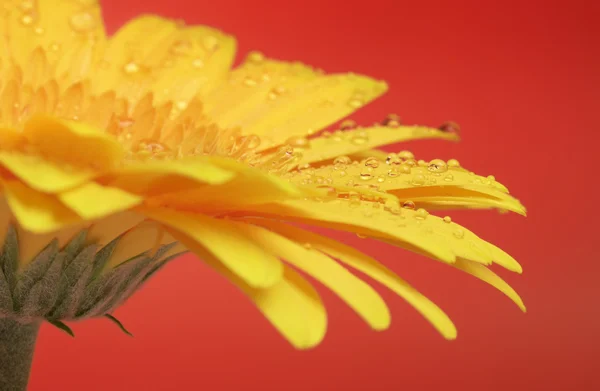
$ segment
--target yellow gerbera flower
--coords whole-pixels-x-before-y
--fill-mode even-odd
[[[427,211],[448,208],[496,208],[525,214],[523,206],[494,177],[482,177],[461,167],[457,160],[418,160],[408,151],[388,154],[375,149],[383,145],[421,138],[458,140],[457,125],[449,123],[437,129],[404,125],[393,115],[378,125],[364,128],[345,120],[335,132],[319,132],[386,92],[386,83],[356,74],[328,74],[304,65],[267,59],[259,52],[250,53],[243,64],[231,71],[236,45],[234,38],[209,27],[191,26],[154,16],[142,16],[128,23],[110,39],[106,37],[97,0],[2,1],[0,53],[0,240],[3,244],[0,279],[0,344],[22,344],[8,350],[16,359],[0,358],[2,373],[28,373],[28,359],[40,321],[45,320],[70,332],[64,321],[105,315],[122,326],[109,314],[167,261],[189,249],[240,288],[289,342],[298,348],[311,348],[323,340],[327,314],[316,290],[296,269],[306,273],[336,293],[374,330],[386,329],[391,321],[387,306],[374,289],[348,270],[360,270],[411,303],[446,339],[456,338],[456,327],[441,309],[376,260],[341,243],[299,228],[295,223],[339,229],[387,242],[454,266],[498,288],[524,310],[520,297],[487,266],[495,263],[520,274],[521,267],[511,256],[445,217],[432,216]],[[25,384],[26,376],[0,376],[1,384]]]

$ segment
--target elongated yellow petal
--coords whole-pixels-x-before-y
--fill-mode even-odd
[[[35,73],[36,61],[31,58],[36,48],[42,48],[46,53],[48,70],[52,66],[58,74],[64,75],[71,82],[87,76],[94,61],[102,50],[106,39],[99,5],[96,0],[90,0],[83,2],[76,0],[38,0],[34,1],[3,1],[5,13],[0,29],[2,39],[6,40],[5,44],[12,57],[26,72],[26,77],[31,78]]]
[[[356,161],[351,164],[349,159],[344,162],[303,170],[290,174],[291,182],[304,185],[322,186],[326,184],[339,189],[367,194],[376,194],[382,191],[395,196],[404,201],[409,200],[424,208],[431,206],[435,209],[441,209],[449,206],[467,208],[496,208],[508,210],[524,215],[526,210],[518,200],[508,194],[507,188],[493,178],[480,176],[459,167],[449,166],[446,162],[436,159],[428,163],[424,162],[417,166],[413,159],[413,166],[394,159],[381,160],[373,157],[360,161]]]
[[[266,60],[257,53],[252,53],[243,65],[232,72],[229,82],[210,96],[207,113],[223,127],[241,126],[245,134],[258,134],[264,140],[259,149],[265,149],[285,142],[288,138],[296,136],[306,136],[310,132],[315,132],[348,115],[385,92],[387,88],[386,84],[366,77],[352,74],[324,75],[300,64]]]
[[[121,162],[125,155],[125,151],[115,138],[103,131],[78,122],[57,119],[47,116],[36,116],[27,122],[24,129],[24,134],[34,146],[37,151],[45,156],[81,167],[94,168],[101,170],[111,169]]]
[[[54,196],[37,192],[18,181],[9,181],[3,180],[4,194],[12,212],[19,223],[23,228],[37,234],[42,234],[60,230],[81,221],[80,217],[64,205]]]
[[[448,316],[436,305],[401,278],[376,260],[361,252],[334,240],[285,224],[271,220],[261,219],[244,219],[251,222],[265,227],[292,240],[309,244],[313,248],[324,252],[344,263],[364,273],[387,287],[403,298],[425,317],[446,339],[455,339],[458,331]]]
[[[511,287],[502,279],[488,268],[483,265],[465,260],[459,259],[453,266],[476,277],[485,282],[491,285],[503,293],[508,297],[524,312],[526,312],[526,308],[522,300],[515,290]]]
[[[297,148],[303,157],[298,164],[311,163],[327,160],[330,160],[343,155],[352,155],[370,149],[386,145],[391,144],[419,139],[426,139],[433,138],[457,141],[459,136],[455,133],[449,133],[433,128],[418,126],[401,126],[395,127],[378,126],[374,127],[359,128],[346,131],[337,131],[333,134],[327,133],[311,140],[302,147]]]
[[[65,164],[51,162],[37,155],[29,155],[18,152],[0,151],[0,165],[5,168],[33,189],[48,193],[55,193],[73,188],[93,179],[95,172],[89,169],[73,168]]]
[[[208,251],[200,246],[196,246],[196,254],[206,263],[243,291],[273,325],[293,346],[299,349],[309,349],[319,344],[325,336],[327,325],[327,314],[318,292],[312,287],[310,283],[289,267],[284,266],[282,279],[269,288],[258,289],[249,285],[228,269]],[[184,239],[185,235],[181,235],[183,242],[194,242],[192,238]]]
[[[293,200],[283,203],[258,206],[253,206],[250,215],[258,213],[263,216],[290,221],[294,221],[349,231],[389,241],[412,251],[414,246],[424,254],[447,263],[453,263],[458,257],[489,265],[493,261],[512,271],[521,272],[521,266],[511,257],[506,254],[494,253],[489,244],[465,228],[453,222],[447,222],[422,210],[398,209],[389,212],[380,208],[373,208],[372,203],[339,199],[334,201],[320,202],[305,200]]]
[[[63,203],[84,219],[89,220],[98,219],[119,212],[126,210],[138,205],[143,201],[142,197],[129,193],[117,188],[103,186],[93,182],[90,182],[77,188],[59,194],[58,197]]]
[[[191,157],[186,159],[142,162],[128,164],[112,174],[102,179],[103,183],[116,187],[135,194],[143,194],[149,196],[172,192],[193,190],[207,184],[215,185],[222,184],[234,178],[235,172],[216,166],[206,159]]]
[[[374,329],[383,330],[389,327],[390,321],[389,311],[384,301],[374,289],[344,268],[338,263],[322,253],[311,249],[307,249],[291,240],[265,229],[250,225],[245,225],[242,229],[247,233],[249,238],[268,251],[310,275],[332,290],[353,309]]]
[[[213,218],[199,214],[187,214],[165,209],[139,208],[139,211],[150,218],[160,222],[171,228],[173,236],[194,252],[200,247],[207,249],[228,268],[252,287],[263,288],[272,286],[281,280],[283,269],[281,261],[250,239],[242,228],[243,224]],[[189,241],[181,240],[180,233],[184,234]]]
[[[119,30],[109,41],[104,60],[100,64],[97,77],[99,81],[96,87],[99,91],[114,89],[121,95],[133,101],[137,100],[150,91],[154,93],[159,103],[170,100],[184,106],[190,99],[199,94],[205,94],[224,80],[234,59],[235,51],[235,39],[215,29],[202,26],[187,27],[171,20],[149,15],[145,15],[132,20]],[[131,44],[135,44],[135,50],[131,50]]]

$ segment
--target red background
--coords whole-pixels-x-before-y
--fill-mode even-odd
[[[464,165],[484,175],[493,174],[529,207],[529,218],[488,212],[455,212],[452,217],[515,256],[525,266],[523,276],[501,273],[521,294],[530,311],[524,315],[505,297],[482,283],[445,266],[395,248],[350,236],[338,236],[384,261],[447,311],[460,329],[457,341],[447,342],[399,298],[381,289],[392,310],[393,322],[390,331],[374,333],[327,291],[323,293],[330,310],[330,328],[324,344],[309,352],[294,351],[241,295],[190,255],[173,263],[115,314],[137,335],[131,340],[106,320],[73,325],[76,338],[44,325],[34,363],[30,390],[439,390],[599,390],[600,316],[598,281],[600,262],[597,240],[599,217],[592,200],[598,197],[599,156],[594,148],[600,123],[591,110],[600,103],[600,54],[599,3],[592,1],[366,1],[328,1],[156,0],[134,1],[103,0],[105,17],[111,33],[128,19],[146,11],[214,26],[238,36],[241,55],[254,48],[281,59],[300,60],[331,71],[354,71],[389,80],[392,91],[354,117],[367,125],[393,111],[409,122],[436,125],[449,118],[458,121],[463,127],[463,141],[457,145],[437,141],[412,143],[409,147],[422,158],[458,158]]]

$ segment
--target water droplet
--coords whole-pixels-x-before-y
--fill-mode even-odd
[[[428,166],[427,162],[421,159],[417,161],[417,165],[423,167],[424,167]]]
[[[349,130],[357,128],[357,124],[355,121],[351,120],[344,120],[340,125],[340,129],[343,130]]]
[[[219,42],[217,38],[213,36],[208,36],[204,38],[204,43],[203,41],[204,46],[208,51],[213,52],[217,50],[219,45]]]
[[[489,175],[488,177],[487,175],[487,179],[492,182],[495,181],[495,177],[493,175]]]
[[[373,157],[370,157],[366,159],[364,165],[368,167],[375,168],[379,167],[379,161],[377,158]]]
[[[352,144],[357,145],[363,145],[367,143],[368,141],[368,135],[365,131],[361,131],[352,136],[350,140]]]
[[[415,209],[415,203],[413,201],[407,200],[402,203],[402,207],[406,209]]]
[[[444,132],[449,133],[459,133],[460,131],[460,127],[457,123],[450,121],[448,121],[440,125],[438,129]]]
[[[425,185],[427,181],[425,176],[422,174],[415,174],[412,179],[410,183],[416,186],[420,186]]]
[[[288,139],[287,139],[286,143],[290,145],[295,148],[307,148],[310,146],[310,142],[307,138],[300,136],[293,136]]]
[[[248,76],[244,79],[243,84],[249,87],[252,87],[257,85],[257,81],[256,80],[249,76]]]
[[[399,126],[401,122],[400,117],[396,114],[390,114],[386,116],[386,118],[382,121],[382,125],[390,127],[397,127]]]
[[[357,98],[353,98],[348,101],[348,105],[353,108],[357,108],[356,109],[361,107],[364,105],[364,101],[361,99]]]
[[[377,177],[377,181],[380,183],[381,183],[385,182],[386,178],[385,180],[385,176],[381,175]]]
[[[347,165],[352,163],[352,161],[350,157],[346,156],[340,156],[334,159],[334,164],[342,164]]]
[[[464,238],[465,233],[464,230],[460,229],[455,230],[453,234],[457,239],[461,239]]]
[[[450,167],[460,167],[460,164],[458,160],[454,159],[450,159],[449,161],[448,159],[447,165]]]
[[[391,165],[399,165],[402,163],[402,159],[401,159],[395,154],[389,154],[386,159],[386,164]]]
[[[359,233],[356,233],[356,235],[358,238],[365,239],[368,237]]]
[[[265,59],[265,57],[262,52],[257,51],[252,51],[254,52],[249,53],[247,60],[253,63],[256,64],[262,63]]]
[[[60,49],[60,45],[58,43],[54,42],[55,43],[50,44],[49,49],[53,52],[58,52]]]
[[[84,12],[77,13],[71,16],[69,20],[71,26],[75,31],[80,33],[87,32],[94,28],[96,25],[96,21],[92,14],[84,11]]]
[[[273,88],[269,91],[268,96],[268,97],[270,100],[274,100],[278,98],[280,96],[285,93],[286,89],[282,86],[278,86],[278,87]],[[314,134],[314,129],[313,132]]]
[[[139,72],[140,68],[139,65],[134,62],[130,62],[124,66],[124,72],[131,75],[136,73]]]
[[[428,169],[430,172],[441,173],[446,172],[448,169],[446,162],[440,159],[433,159],[428,165]]]
[[[360,178],[365,181],[368,180],[372,179],[373,177],[371,168],[367,168],[360,173]]]
[[[393,167],[388,170],[388,176],[392,178],[394,178],[400,176],[400,173],[397,167]]]
[[[311,243],[306,242],[306,243],[303,244],[303,247],[308,250],[312,249],[312,247]]]
[[[449,216],[445,216],[443,219],[444,222],[447,223],[451,223],[452,221],[451,217]]]
[[[165,145],[160,142],[155,140],[146,139],[144,140],[140,140],[138,144],[137,145],[137,151],[146,151],[152,153],[150,154],[154,154],[167,151],[169,148]]]
[[[330,131],[324,131],[321,136],[324,138],[330,138],[332,134]]]
[[[452,182],[454,179],[453,175],[452,174],[448,174],[444,177],[444,181],[448,182]]]
[[[402,159],[409,160],[414,159],[415,157],[413,153],[409,151],[403,150],[397,154],[398,157]]]
[[[416,209],[416,213],[415,218],[422,220],[426,219],[429,214],[425,209],[421,208],[417,210]]]
[[[203,68],[204,66],[204,61],[202,59],[198,58],[192,61],[192,66],[195,68]]]
[[[36,26],[34,30],[35,34],[39,35],[43,35],[45,31],[43,27],[38,26],[37,28]]]
[[[24,14],[21,19],[21,23],[26,26],[30,26],[34,21],[34,20],[33,16],[29,14]]]
[[[399,166],[398,167],[398,171],[402,174],[410,174],[411,172],[411,167],[408,165],[403,163]]]
[[[180,111],[184,111],[188,106],[188,102],[184,101],[178,101],[175,105],[176,109]]]
[[[120,128],[122,128],[122,129],[131,127],[134,123],[135,122],[134,119],[126,117],[122,118],[120,118],[117,123]]]

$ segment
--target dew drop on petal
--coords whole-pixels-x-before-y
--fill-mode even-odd
[[[426,184],[426,177],[422,174],[415,174],[412,179],[410,183],[416,186],[421,186]]]
[[[444,222],[447,223],[451,223],[452,221],[451,217],[449,216],[445,216],[443,219]]]
[[[448,182],[452,182],[454,180],[454,176],[452,174],[448,174],[444,177],[444,181]]]
[[[449,161],[448,159],[447,165],[450,167],[460,167],[460,164],[458,160],[454,159],[450,159]]]
[[[298,136],[293,136],[288,139],[287,138],[286,144],[288,144],[295,148],[307,148],[310,146],[310,142],[306,137]]]
[[[24,14],[21,19],[21,23],[26,26],[30,26],[34,21],[34,18],[29,14]]]
[[[131,63],[126,64],[123,69],[126,74],[130,74],[131,75],[136,73],[139,72],[140,68],[139,65],[134,62],[129,62]]]
[[[351,120],[344,120],[340,125],[340,129],[343,130],[349,130],[357,128],[357,124],[355,121]]]
[[[397,156],[402,159],[409,160],[414,159],[414,157],[415,157],[413,153],[409,151],[403,150],[398,153]]]
[[[442,173],[447,171],[448,169],[446,162],[440,159],[433,159],[435,160],[430,161],[428,165],[428,170],[431,172],[438,173]]]
[[[413,201],[407,200],[402,203],[402,207],[406,209],[415,209],[415,203]]]
[[[457,123],[450,121],[448,121],[440,125],[438,129],[446,133],[459,133],[460,131],[460,127]]]
[[[359,233],[356,233],[356,235],[358,238],[365,239],[368,237],[364,235]]]
[[[366,132],[362,131],[352,136],[350,140],[352,144],[357,145],[363,145],[367,143],[368,141],[368,136]]]
[[[421,208],[417,210],[416,209],[416,213],[415,218],[422,220],[426,219],[429,214],[425,209]]]
[[[92,14],[84,11],[84,12],[77,13],[71,16],[69,20],[70,25],[74,31],[81,33],[90,31],[96,26],[96,22]]]
[[[375,168],[379,167],[379,161],[377,158],[373,157],[370,157],[366,159],[364,165],[367,167]]]
[[[350,157],[346,156],[340,156],[334,159],[334,164],[342,164],[347,165],[352,163],[352,161]]]
[[[265,58],[262,52],[254,51],[248,54],[248,61],[255,64],[259,64],[263,62]]]

